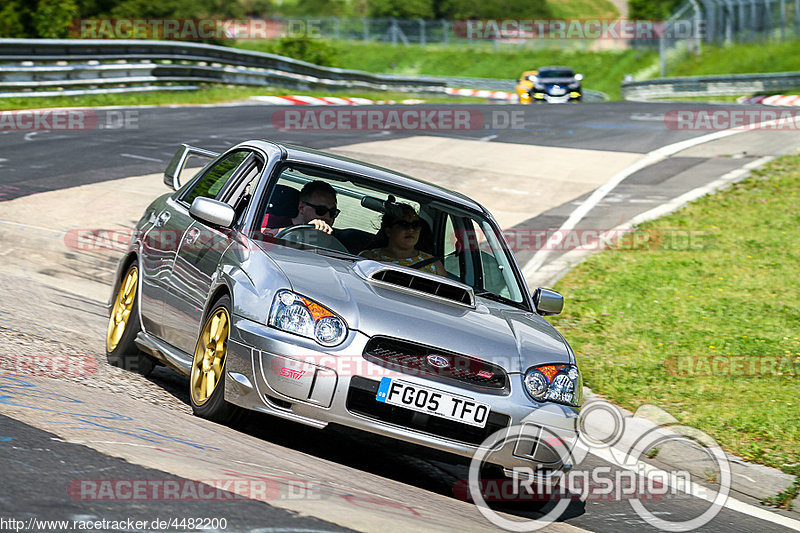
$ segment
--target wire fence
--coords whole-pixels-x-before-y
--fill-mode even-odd
[[[658,41],[660,56],[660,75],[665,76],[668,62],[684,57],[688,53],[700,54],[704,43],[719,45],[738,43],[796,39],[800,39],[800,0],[688,0],[665,21],[663,34]]]
[[[305,37],[339,40],[388,43],[401,46],[453,46],[495,50],[550,49],[621,49],[630,47],[629,41],[614,34],[603,34],[598,37],[582,37],[588,32],[582,27],[562,39],[557,28],[563,25],[562,34],[568,33],[570,25],[585,24],[585,20],[575,21],[555,19],[534,20],[528,19],[435,20],[382,18],[297,17],[292,18],[274,17],[268,20],[274,24],[274,36]],[[596,24],[608,26],[613,23],[614,19],[597,19]],[[651,36],[643,40],[654,46],[658,38]],[[524,30],[526,24],[534,29]],[[544,29],[537,32],[536,26]]]

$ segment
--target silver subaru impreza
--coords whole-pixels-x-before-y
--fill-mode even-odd
[[[511,473],[522,467],[542,480],[571,467],[563,452],[575,443],[583,383],[573,351],[564,339],[542,316],[560,313],[564,301],[558,293],[539,287],[531,294],[499,226],[488,211],[468,197],[383,168],[297,146],[254,139],[220,154],[183,144],[163,175],[172,190],[152,202],[140,219],[127,252],[120,261],[111,298],[106,347],[109,363],[146,374],[157,364],[164,364],[189,377],[191,405],[197,416],[229,423],[250,409],[320,428],[336,423],[469,458],[493,437],[492,462]],[[196,155],[212,160],[184,184],[180,183],[187,160]]]

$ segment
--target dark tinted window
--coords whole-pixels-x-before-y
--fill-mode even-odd
[[[547,78],[566,78],[573,77],[574,75],[573,71],[569,70],[549,70],[545,71],[539,71],[539,77],[544,79]]]
[[[248,151],[238,151],[230,154],[219,161],[203,175],[203,176],[187,193],[183,200],[191,205],[194,199],[199,196],[211,198],[216,198],[218,194],[227,181],[232,175],[236,169],[244,160],[248,156]]]

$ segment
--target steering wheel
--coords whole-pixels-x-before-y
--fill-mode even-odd
[[[331,235],[320,230],[316,229],[316,227],[310,224],[301,224],[282,229],[275,236],[276,239],[281,239],[290,242],[302,243],[322,248],[349,253],[348,249],[337,239]]]

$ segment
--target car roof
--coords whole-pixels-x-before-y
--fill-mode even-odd
[[[572,72],[574,70],[570,67],[564,66],[548,66],[544,67],[541,67],[537,70],[541,71],[556,70],[567,70]]]
[[[482,206],[470,198],[460,193],[439,186],[389,169],[361,161],[305,147],[263,139],[250,141],[245,144],[264,149],[266,145],[281,148],[286,154],[286,160],[296,162],[304,162],[332,168],[367,177],[385,183],[405,188],[450,201],[464,207],[482,212],[487,212]]]

